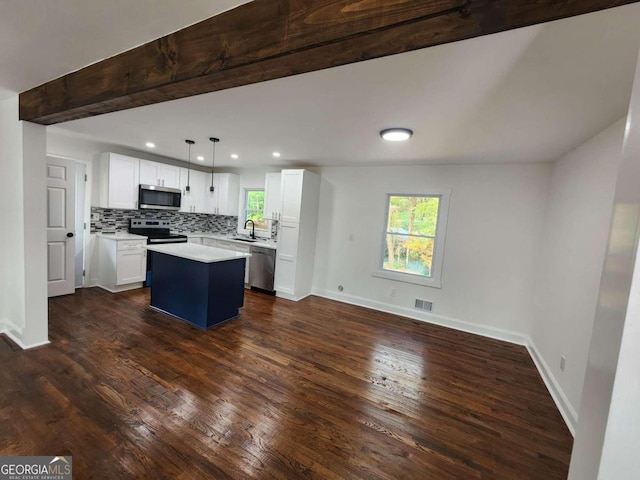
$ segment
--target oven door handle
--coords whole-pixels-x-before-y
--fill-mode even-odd
[[[188,239],[155,239],[151,240],[148,240],[147,244],[153,245],[154,244],[178,243],[186,243]]]

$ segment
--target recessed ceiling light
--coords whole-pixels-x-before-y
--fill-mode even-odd
[[[152,142],[147,142],[146,145],[146,147],[150,148],[154,148],[157,146]]]
[[[235,154],[231,154],[231,158],[233,159],[237,159],[239,158],[237,154],[233,153]]]
[[[197,156],[197,158],[196,156],[197,160],[202,161],[204,161],[204,156]]]
[[[391,128],[380,131],[380,135],[384,140],[391,141],[404,141],[409,139],[413,135],[413,131],[409,129],[405,128]]]
[[[277,158],[281,156],[282,155],[278,152],[273,152],[273,157],[276,157]]]

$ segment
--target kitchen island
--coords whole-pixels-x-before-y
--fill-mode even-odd
[[[178,244],[150,245],[146,247],[152,256],[153,279],[151,289],[151,308],[173,316],[205,329],[237,317],[244,300],[244,275],[246,258],[251,257],[249,253],[237,252],[189,243],[176,243]]]

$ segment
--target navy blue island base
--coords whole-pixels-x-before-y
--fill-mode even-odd
[[[152,266],[151,307],[162,312],[166,313],[205,329],[237,317],[244,301],[245,258],[241,258],[205,263],[155,251],[150,251],[152,258]]]

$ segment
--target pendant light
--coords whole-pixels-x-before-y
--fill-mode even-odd
[[[196,143],[192,140],[186,139],[184,142],[188,144],[188,173],[187,184],[185,190],[186,192],[190,192],[190,172],[191,152],[191,146]]]
[[[210,137],[209,139],[212,143],[213,144],[212,149],[212,156],[211,177],[211,181],[210,192],[212,193],[214,192],[214,188],[213,181],[215,156],[215,148],[216,144],[220,141],[219,139],[214,137]]]

